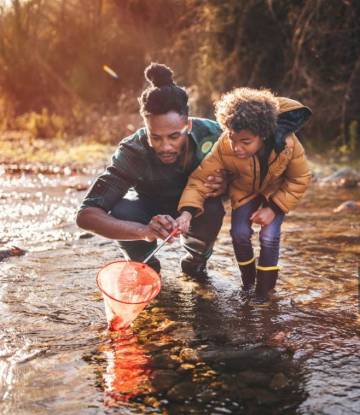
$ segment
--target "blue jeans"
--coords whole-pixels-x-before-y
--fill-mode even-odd
[[[221,198],[210,198],[205,201],[204,208],[204,214],[192,220],[189,233],[183,237],[184,247],[196,260],[200,261],[208,259],[212,253],[214,242],[220,230],[225,212],[222,203]],[[133,193],[129,193],[109,212],[112,216],[118,219],[137,222],[144,224],[148,224],[152,217],[159,214],[167,214],[175,218],[179,215],[177,211],[178,200],[168,201],[159,201]],[[119,241],[120,247],[128,258],[137,261],[142,261],[156,248],[157,244],[156,240],[152,242],[148,242],[141,240],[133,241]]]
[[[242,262],[246,262],[252,259],[254,255],[251,239],[253,233],[252,224],[250,220],[251,215],[261,206],[263,199],[258,197],[232,211],[231,226],[231,234],[234,250],[237,261]],[[281,225],[284,218],[284,213],[277,213],[270,224],[261,228],[260,235],[260,255],[258,265],[265,267],[276,266],[278,262],[281,230]]]

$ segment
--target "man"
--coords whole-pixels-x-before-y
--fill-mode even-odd
[[[152,64],[145,71],[145,75],[151,85],[143,91],[139,100],[145,127],[140,129],[131,136],[121,141],[112,159],[112,163],[103,174],[98,177],[88,192],[77,215],[77,223],[80,227],[108,238],[118,240],[121,248],[127,258],[141,262],[156,248],[156,238],[165,239],[176,226],[177,206],[188,177],[210,150],[221,134],[221,129],[215,121],[188,117],[188,96],[184,89],[173,83],[171,70],[164,65]],[[224,213],[220,195],[225,191],[224,173],[220,172],[206,179],[210,197],[205,204],[204,215],[192,222],[189,232],[183,236],[183,244],[188,253],[181,260],[182,272],[197,278],[206,274],[206,261],[211,255],[214,243],[222,224]],[[160,262],[154,256],[149,263],[156,271],[160,271]]]

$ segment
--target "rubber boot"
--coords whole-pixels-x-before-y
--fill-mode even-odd
[[[265,302],[269,300],[269,292],[274,289],[278,276],[279,267],[257,267],[256,286],[255,292],[257,300]]]
[[[199,281],[206,280],[208,276],[207,274],[206,265],[207,262],[205,258],[201,256],[198,256],[187,253],[181,260],[181,266],[182,272],[195,279]]]
[[[160,273],[161,269],[161,265],[159,260],[155,257],[153,257],[147,262],[147,266],[148,265],[158,273]]]
[[[251,262],[244,265],[243,266],[241,262],[239,262],[239,267],[243,284],[242,290],[245,292],[250,292],[251,290],[254,286],[255,284],[256,274],[255,257]]]

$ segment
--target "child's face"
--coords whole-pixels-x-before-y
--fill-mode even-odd
[[[261,137],[254,135],[251,131],[247,130],[241,130],[240,132],[236,132],[232,130],[229,130],[229,137],[231,144],[232,149],[234,153],[237,158],[242,159],[248,158],[252,156],[258,152],[263,146],[263,141]]]

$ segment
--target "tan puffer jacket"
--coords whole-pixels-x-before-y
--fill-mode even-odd
[[[268,161],[268,172],[260,186],[260,163],[256,155],[246,159],[239,159],[234,155],[228,135],[224,133],[217,142],[198,168],[192,173],[184,190],[178,206],[179,211],[185,207],[194,207],[199,209],[196,216],[203,213],[203,206],[208,190],[204,185],[206,177],[215,173],[219,169],[225,169],[234,174],[229,186],[228,192],[231,199],[232,208],[235,209],[261,194],[267,199],[271,199],[285,213],[294,208],[303,195],[311,180],[311,175],[302,145],[294,133],[287,136],[285,149],[277,155],[274,150],[270,154]],[[307,108],[296,101],[279,97],[280,113]]]

